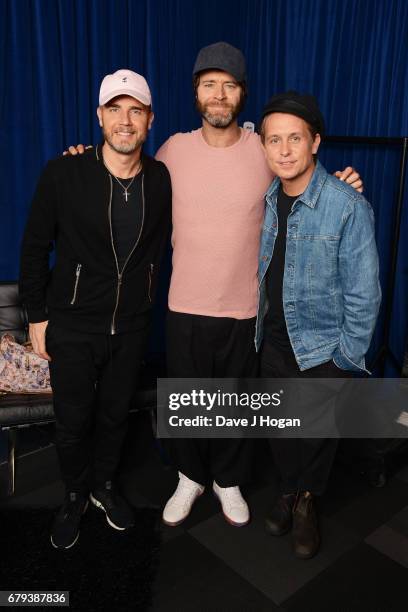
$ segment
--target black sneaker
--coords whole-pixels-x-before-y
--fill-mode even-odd
[[[51,532],[51,542],[54,547],[58,549],[67,549],[72,547],[78,539],[79,535],[79,529],[81,518],[88,506],[88,498],[75,492],[71,492],[66,495],[64,503],[55,517]]]
[[[112,487],[112,483],[109,481],[105,483],[105,488],[94,490],[90,495],[90,499],[93,504],[105,512],[108,524],[112,527],[119,530],[124,530],[133,526],[134,524],[134,518],[133,511],[127,503]]]

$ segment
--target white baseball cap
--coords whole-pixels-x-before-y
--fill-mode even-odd
[[[99,105],[103,106],[116,96],[123,95],[128,95],[138,100],[149,107],[152,103],[150,90],[146,80],[143,76],[127,69],[120,69],[114,73],[105,76],[101,84],[99,96]]]

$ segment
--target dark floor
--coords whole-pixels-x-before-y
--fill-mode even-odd
[[[408,552],[408,457],[393,457],[388,484],[383,488],[372,488],[360,473],[347,448],[338,456],[326,497],[319,503],[323,541],[321,551],[314,559],[307,561],[296,560],[292,555],[290,535],[278,539],[264,535],[263,517],[276,492],[272,465],[263,441],[259,440],[254,482],[245,492],[252,511],[252,520],[247,527],[235,528],[226,523],[220,511],[219,505],[209,491],[201,497],[183,526],[172,528],[163,526],[160,567],[156,582],[154,610],[189,612],[225,610],[229,612],[250,612],[281,610],[296,611],[382,612],[407,610]],[[132,504],[156,504],[162,506],[177,484],[177,474],[165,466],[151,433],[149,414],[133,415],[120,476],[124,490]],[[64,489],[58,477],[52,427],[32,428],[21,432],[16,495],[4,503],[10,505],[54,505],[60,502]],[[5,491],[5,465],[0,467],[1,490]]]

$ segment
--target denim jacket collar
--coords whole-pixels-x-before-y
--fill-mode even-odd
[[[327,172],[317,159],[315,170],[308,185],[304,193],[300,195],[297,201],[305,204],[311,208],[314,208],[318,199],[323,186],[327,178]],[[270,186],[266,194],[266,200],[269,205],[272,205],[273,199],[277,194],[281,181],[277,176]]]

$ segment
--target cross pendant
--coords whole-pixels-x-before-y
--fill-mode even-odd
[[[130,195],[130,191],[129,193],[125,188],[125,190],[123,194],[125,198],[125,201],[128,202],[128,196]]]

